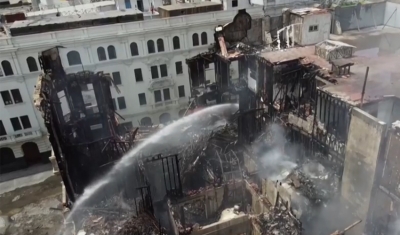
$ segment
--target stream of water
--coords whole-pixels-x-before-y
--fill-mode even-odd
[[[175,139],[177,136],[173,134],[180,133],[182,129],[188,126],[199,125],[204,125],[204,122],[201,122],[199,118],[203,119],[208,117],[207,115],[219,114],[232,114],[238,109],[238,105],[232,104],[225,104],[221,105],[217,105],[206,108],[176,121],[165,127],[141,143],[124,155],[118,163],[111,169],[109,173],[93,184],[86,188],[84,192],[75,203],[73,208],[66,220],[69,221],[80,213],[79,209],[96,203],[97,195],[102,194],[108,184],[116,184],[123,176],[125,171],[131,171],[134,167],[135,161],[140,152],[148,146],[158,142],[168,140],[168,138]],[[224,121],[220,119],[215,123],[213,124],[214,126],[219,123],[219,125]],[[205,126],[199,126],[199,128],[205,128]]]

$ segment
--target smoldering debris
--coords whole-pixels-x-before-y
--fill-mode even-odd
[[[84,208],[82,213],[87,215],[84,220],[82,228],[86,234],[106,235],[110,234],[119,235],[141,235],[164,234],[163,229],[159,227],[159,225],[148,213],[136,211],[134,208],[138,208],[139,203],[135,203],[135,199],[124,200],[122,196],[118,195],[103,201],[99,204],[92,208]]]
[[[330,199],[334,195],[338,192],[338,187],[339,183],[337,179],[334,174],[325,170],[322,165],[318,164],[322,168],[319,174],[311,174],[308,170],[309,164],[302,164],[301,167],[296,168],[289,174],[287,178],[290,182],[289,184],[293,186],[296,189],[304,196],[315,203],[319,203]],[[317,164],[316,162],[311,164]]]
[[[195,182],[199,180],[199,175],[202,175],[204,180],[215,186],[221,185],[223,178],[223,173],[238,170],[239,164],[237,155],[239,150],[237,144],[237,130],[236,125],[228,124],[220,128],[205,136],[200,136],[189,143],[183,146],[180,152],[180,155],[182,159],[182,181],[185,189],[196,189],[190,186]],[[206,187],[204,185],[200,187]]]
[[[256,219],[256,223],[260,226],[262,235],[303,235],[303,230],[301,222],[295,217],[287,206],[282,203],[282,204],[272,207],[269,212],[262,213]]]

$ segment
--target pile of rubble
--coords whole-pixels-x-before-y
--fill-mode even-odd
[[[144,211],[136,211],[135,199],[125,200],[120,196],[115,196],[100,203],[92,208],[85,208],[83,212],[87,215],[83,221],[82,229],[86,234],[107,235],[111,234],[118,235],[145,235],[160,234],[160,226],[153,217]]]
[[[290,184],[300,191],[301,194],[307,198],[315,203],[319,203],[328,200],[334,196],[338,191],[338,181],[335,177],[333,173],[329,172],[321,165],[317,163],[306,163],[292,171],[288,178],[291,182]],[[312,171],[311,173],[309,168],[317,168]]]
[[[302,224],[290,211],[285,205],[279,205],[281,206],[272,207],[269,212],[264,213],[258,216],[257,220],[256,220],[261,228],[262,235],[301,235],[303,232]]]
[[[228,124],[221,127],[206,135],[199,135],[193,138],[193,140],[182,146],[179,152],[181,159],[182,180],[184,189],[191,190],[196,190],[201,187],[206,189],[207,185],[197,185],[192,183],[199,180],[202,175],[203,181],[215,186],[221,186],[224,172],[231,172],[239,169],[239,163],[238,152],[240,151],[237,144],[237,129],[236,125]],[[193,192],[189,192],[189,194],[193,194]]]

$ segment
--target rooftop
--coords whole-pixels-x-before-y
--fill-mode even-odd
[[[68,23],[72,23],[86,21],[103,19],[120,17],[123,16],[142,15],[141,11],[133,9],[129,9],[131,10],[126,10],[122,11],[118,10],[103,12],[93,13],[78,15],[63,16],[51,18],[36,19],[32,20],[16,21],[11,25],[10,29],[39,26],[52,25]]]
[[[319,14],[329,14],[329,11],[327,9],[323,9],[310,7],[304,7],[306,8],[293,9],[292,8],[291,13],[296,14],[300,16],[310,15]]]
[[[329,51],[342,47],[347,47],[356,48],[355,46],[339,41],[330,40],[326,40],[321,42],[315,45],[322,48],[323,48]]]
[[[297,47],[275,51],[271,51],[263,52],[260,54],[260,58],[261,57],[269,62],[274,64],[278,64],[284,62],[299,59],[305,59],[307,63],[314,63],[319,66],[323,68],[328,68],[330,67],[328,62],[321,58],[316,55],[315,54],[315,46],[307,46],[303,47]]]
[[[194,3],[181,3],[170,5],[163,6],[159,6],[158,8],[169,11],[178,10],[182,10],[189,9],[193,8],[200,7],[217,6],[222,4],[220,3],[219,3],[208,1],[202,1],[204,2]]]
[[[114,6],[116,2],[107,0],[107,1],[96,2],[88,4],[84,4],[80,5],[65,7],[54,9],[49,9],[38,11],[27,12],[26,15],[28,17],[39,16],[53,14],[61,13],[62,16],[64,11],[69,14],[71,14],[71,12],[76,12],[76,14],[79,14],[79,10],[80,11],[94,10],[101,7],[110,6]],[[87,14],[87,13],[88,12],[84,13]]]
[[[351,68],[351,75],[338,78],[338,84],[331,84],[321,87],[320,89],[337,97],[353,105],[358,105],[361,101],[361,94],[365,77],[366,69],[369,66],[369,72],[367,80],[364,99],[364,103],[366,103],[384,98],[386,96],[391,95],[400,96],[400,75],[397,62],[400,58],[400,55],[396,53],[400,45],[400,29],[386,28],[384,30],[380,29],[365,29],[360,31],[350,31],[335,39],[341,40],[355,45],[357,49],[352,58],[346,59],[346,62],[355,63]],[[375,34],[373,38],[365,36]]]
[[[32,9],[31,5],[30,4],[28,5],[20,5],[2,6],[0,8],[0,15],[14,14],[17,13],[21,12],[23,13],[31,11]]]

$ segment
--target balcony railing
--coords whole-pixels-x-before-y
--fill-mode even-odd
[[[180,105],[179,99],[175,99],[173,100],[163,101],[155,103],[156,104],[151,105],[152,109],[156,109],[167,108],[175,107]]]
[[[31,130],[29,131],[19,132],[19,133],[11,135],[3,136],[0,137],[0,146],[8,145],[9,144],[13,144],[19,142],[26,141],[31,139],[38,138],[42,136],[42,132],[39,130]]]

